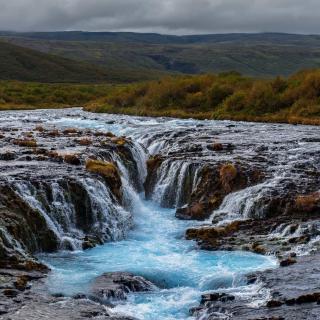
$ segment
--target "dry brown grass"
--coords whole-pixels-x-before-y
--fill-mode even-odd
[[[49,132],[48,131],[48,136],[53,137],[59,137],[60,135],[60,134],[59,130],[55,129],[56,130],[53,130]]]
[[[39,125],[35,127],[35,131],[42,132],[46,131],[45,130],[43,126]]]
[[[63,129],[63,134],[69,135],[73,135],[78,134],[79,130],[78,132],[78,129],[74,128],[68,128],[64,130]]]

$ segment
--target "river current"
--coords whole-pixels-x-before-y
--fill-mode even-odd
[[[198,305],[202,294],[217,290],[230,291],[234,295],[247,295],[250,304],[250,295],[261,295],[261,303],[269,294],[260,290],[257,284],[250,286],[246,285],[243,275],[247,272],[277,267],[276,258],[243,252],[211,252],[198,249],[195,243],[184,239],[184,234],[187,228],[202,223],[191,221],[182,221],[175,218],[175,208],[184,204],[183,191],[180,185],[190,165],[199,165],[207,162],[239,160],[253,164],[268,163],[268,180],[258,185],[227,196],[221,206],[213,215],[223,212],[230,214],[226,219],[247,218],[253,213],[260,214],[255,208],[256,200],[275,186],[280,186],[289,176],[294,179],[299,177],[299,171],[293,169],[302,163],[315,163],[312,154],[320,148],[317,142],[317,128],[310,126],[300,126],[242,123],[227,121],[206,121],[132,117],[119,115],[101,115],[86,113],[79,109],[70,110],[50,111],[16,112],[8,113],[8,120],[11,124],[25,121],[46,123],[59,129],[74,127],[93,130],[109,131],[115,134],[130,137],[138,145],[135,158],[138,163],[140,176],[136,178],[143,182],[146,176],[146,161],[150,155],[159,154],[166,155],[175,154],[175,161],[163,165],[163,169],[151,200],[145,200],[144,195],[135,190],[124,167],[118,163],[122,176],[122,182],[128,210],[133,215],[133,225],[124,240],[113,242],[85,251],[61,251],[55,254],[42,255],[39,257],[53,269],[47,282],[51,292],[72,295],[79,293],[86,293],[93,279],[105,272],[125,271],[142,276],[156,284],[159,289],[153,292],[130,294],[127,300],[117,305],[112,311],[116,314],[130,315],[142,320],[156,320],[192,319],[189,315],[189,309]],[[208,141],[237,144],[237,153],[213,154],[206,146]],[[92,194],[98,197],[104,198],[103,192],[92,189]],[[185,150],[193,149],[198,151],[185,154]],[[196,169],[193,184],[197,183]],[[264,152],[262,148],[267,145],[268,149]]]
[[[161,320],[185,319],[189,318],[189,309],[199,303],[201,295],[209,291],[229,288],[233,294],[250,295],[257,294],[258,288],[245,285],[242,275],[247,272],[266,269],[277,265],[276,260],[272,258],[244,252],[210,252],[198,250],[193,242],[184,240],[184,233],[187,228],[197,223],[181,221],[174,217],[175,210],[161,207],[161,196],[156,194],[153,200],[146,201],[143,194],[138,194],[128,185],[128,181],[122,179],[127,186],[127,196],[131,202],[134,224],[132,229],[125,240],[106,244],[88,251],[66,252],[41,257],[52,267],[53,271],[49,279],[49,287],[52,292],[71,295],[87,291],[91,281],[104,272],[125,271],[142,276],[156,284],[160,288],[155,292],[149,293],[131,294],[126,302],[117,305],[113,312],[133,316],[139,319],[150,320],[154,319]],[[83,113],[75,110],[75,114],[49,119],[50,124],[55,124],[58,128],[73,127],[109,131],[117,135],[123,135],[131,137],[147,148],[150,154],[160,153],[167,153],[181,146],[177,143],[172,145],[170,136],[180,131],[189,131],[195,135],[194,142],[201,143],[201,139],[197,140],[197,128],[202,129],[203,122],[191,120],[178,120],[143,118],[120,116],[91,116],[83,118]],[[145,177],[145,164],[141,164],[141,179]],[[267,293],[260,292],[262,301]],[[153,138],[156,133],[161,134],[161,138]],[[159,189],[167,187],[165,181]],[[227,122],[221,125],[226,128]]]

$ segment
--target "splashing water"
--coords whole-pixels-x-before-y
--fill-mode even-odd
[[[135,220],[134,228],[126,240],[107,244],[88,251],[50,255],[42,257],[53,269],[49,282],[50,290],[55,293],[60,292],[70,295],[87,291],[91,281],[96,277],[105,272],[126,271],[142,276],[155,283],[160,289],[155,292],[130,295],[128,301],[117,306],[113,311],[131,315],[145,320],[152,319],[166,320],[173,319],[186,319],[190,308],[197,305],[201,295],[208,290],[215,290],[223,288],[238,287],[243,285],[241,275],[246,272],[276,266],[275,260],[270,257],[265,257],[249,253],[237,252],[209,252],[197,250],[194,243],[183,239],[184,232],[190,223],[177,220],[174,216],[174,210],[161,208],[153,202],[145,201],[136,196],[133,208]]]
[[[45,122],[58,128],[75,127],[112,132],[117,135],[125,135],[132,138],[134,146],[133,154],[140,173],[140,186],[146,176],[145,162],[151,153],[167,157],[158,170],[158,178],[151,201],[144,200],[143,196],[137,194],[126,169],[115,156],[114,160],[122,172],[123,191],[128,208],[133,217],[133,226],[125,240],[109,243],[88,251],[63,252],[40,257],[53,267],[49,282],[50,290],[70,295],[87,292],[93,279],[105,272],[126,271],[142,276],[154,282],[159,288],[156,292],[129,295],[128,300],[115,307],[112,312],[130,315],[142,320],[159,320],[188,319],[188,309],[198,305],[201,294],[211,290],[219,290],[230,291],[234,294],[249,295],[252,288],[245,285],[242,275],[248,272],[277,266],[275,259],[245,252],[210,252],[198,250],[193,242],[184,240],[185,229],[195,226],[194,222],[179,221],[174,217],[175,210],[163,206],[182,206],[186,201],[183,188],[185,178],[189,181],[191,191],[195,189],[198,181],[199,168],[208,163],[240,161],[254,167],[263,167],[266,172],[266,180],[260,184],[228,195],[218,210],[214,212],[210,220],[216,215],[224,214],[227,220],[264,216],[261,198],[271,197],[274,191],[281,193],[284,183],[301,182],[301,186],[308,186],[309,177],[305,172],[305,167],[311,172],[320,170],[319,158],[320,150],[318,127],[306,126],[294,126],[279,124],[258,124],[223,121],[219,122],[213,121],[182,120],[161,118],[157,119],[110,115],[95,115],[76,110],[33,111],[28,114],[28,119]],[[231,144],[235,147],[235,151],[217,153],[209,150],[207,146],[218,141],[226,145]],[[107,198],[102,189],[98,192],[93,189],[91,197],[102,205]],[[131,225],[125,226],[126,215],[122,214],[116,230],[129,229]],[[53,204],[55,213],[64,209],[59,203],[65,201],[57,196]],[[12,122],[25,119],[23,113],[13,113]],[[72,222],[72,211],[69,220]]]

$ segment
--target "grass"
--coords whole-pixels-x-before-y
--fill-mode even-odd
[[[145,116],[160,116],[186,118],[270,122],[280,122],[296,124],[305,124],[320,125],[320,70],[314,69],[299,72],[287,78],[278,77],[265,80],[244,76],[236,72],[190,76],[168,76],[159,80],[117,85],[113,84],[48,84],[29,82],[7,81],[0,81],[0,110],[28,110],[42,108],[60,108],[84,106],[86,111]],[[126,142],[119,140],[118,145]]]
[[[0,110],[29,110],[41,108],[61,108],[81,106],[100,97],[104,97],[113,86],[109,84],[49,84],[29,82],[9,81],[0,81]]]
[[[280,75],[287,76],[302,69],[320,67],[320,37],[304,35],[268,34],[234,34],[180,37],[150,34],[98,33],[38,33],[25,34],[3,33],[3,40],[46,53],[50,53],[76,61],[85,61],[91,65],[95,65],[108,71],[110,79],[122,82],[156,79],[165,73],[183,73],[187,74],[218,73],[234,70],[246,75],[263,78]]]
[[[101,83],[105,82],[114,83],[126,83],[135,81],[156,79],[167,74],[164,70],[150,70],[150,66],[146,65],[133,65],[129,62],[124,62],[126,59],[130,62],[130,58],[123,53],[122,61],[125,63],[116,63],[114,59],[102,64],[96,63],[94,59],[87,59],[90,54],[97,58],[101,56],[105,55],[104,51],[98,52],[89,48],[85,44],[80,48],[76,47],[73,52],[67,44],[66,50],[66,54],[61,54],[60,50],[53,50],[49,49],[48,52],[41,51],[41,48],[29,48],[10,43],[6,41],[0,41],[0,80],[9,80],[30,81],[50,83]],[[104,47],[105,52],[109,52],[112,48]],[[117,57],[117,53],[113,52],[114,56]],[[75,52],[72,54],[68,53]]]
[[[161,80],[116,87],[112,88],[104,97],[88,103],[85,109],[89,111],[97,112],[118,113],[143,116],[161,116],[187,118],[247,121],[276,122],[283,122],[295,124],[309,124],[320,125],[320,70],[308,70],[294,74],[288,78],[277,77],[272,79],[262,80],[243,76],[236,72],[224,73],[216,75],[183,76],[167,77]]]

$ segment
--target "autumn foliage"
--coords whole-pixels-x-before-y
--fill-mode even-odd
[[[256,121],[287,122],[292,123],[320,124],[320,70],[309,70],[297,73],[287,79],[280,77],[264,80],[245,77],[236,72],[232,72],[215,75],[209,75],[166,77],[158,81],[153,81],[112,88],[103,98],[87,105],[86,109],[90,111],[120,113],[154,116],[191,117],[202,119],[226,119]]]

